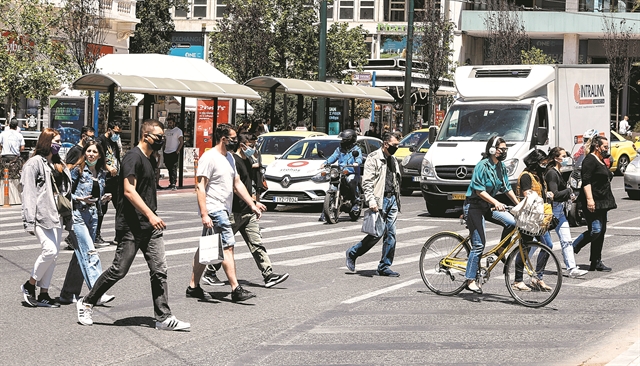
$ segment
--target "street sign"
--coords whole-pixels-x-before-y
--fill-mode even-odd
[[[371,73],[357,73],[352,76],[352,80],[355,81],[371,81],[372,78]]]

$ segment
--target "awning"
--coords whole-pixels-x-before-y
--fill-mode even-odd
[[[110,87],[113,85],[116,92],[137,93],[156,95],[170,95],[201,98],[218,98],[258,100],[262,98],[252,89],[243,85],[233,84],[217,83],[206,81],[202,81],[168,78],[146,77],[131,75],[87,74],[74,81],[72,85],[73,89],[86,90],[91,90],[103,92],[108,92]]]
[[[278,78],[262,76],[251,79],[244,84],[256,91],[267,92],[271,92],[275,86],[276,92],[280,93],[322,97],[338,99],[350,99],[354,98],[361,99],[367,99],[385,102],[394,102],[395,100],[392,96],[383,90],[378,88],[333,83],[329,83],[318,81],[310,81],[295,79]]]

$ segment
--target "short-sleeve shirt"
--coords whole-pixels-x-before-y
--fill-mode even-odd
[[[20,155],[20,147],[25,145],[25,141],[22,134],[16,130],[11,129],[7,128],[4,132],[0,133],[0,145],[2,145],[1,156],[10,155],[16,156]]]
[[[233,156],[235,160],[237,173],[240,179],[249,193],[251,194],[252,190],[253,183],[252,174],[252,162],[250,158],[244,159],[235,153]],[[235,213],[251,213],[252,211],[250,206],[236,194],[234,194],[232,211]]]
[[[96,139],[102,146],[105,153],[105,160],[106,164],[115,168],[119,173],[121,169],[120,162],[120,148],[117,142],[114,142],[103,134]],[[108,174],[106,179],[116,178]]]
[[[149,158],[137,147],[130,150],[124,157],[121,166],[121,172],[119,178],[119,184],[120,192],[124,192],[124,179],[130,176],[134,176],[136,180],[136,185],[135,189],[150,210],[155,213],[157,209],[157,196],[155,174],[157,163],[152,154]],[[116,230],[136,231],[153,229],[147,218],[143,213],[136,210],[132,203],[126,198],[124,194],[119,194],[116,217]]]
[[[474,198],[478,197],[477,191],[486,191],[490,196],[494,197],[501,192],[507,192],[512,189],[509,182],[506,172],[507,172],[506,168],[503,162],[499,162],[495,165],[489,157],[480,161],[474,169],[471,181],[466,194],[467,197]]]
[[[178,149],[179,143],[179,138],[183,136],[182,131],[177,127],[172,128],[174,129],[169,129],[165,130],[166,144],[165,142],[164,153],[174,153]]]
[[[76,163],[80,157],[81,157],[83,148],[79,145],[76,144],[68,150],[65,159],[66,164],[76,164]]]
[[[224,157],[216,148],[212,148],[204,153],[199,161],[197,173],[197,177],[204,177],[208,179],[208,183],[205,190],[206,196],[206,205],[208,213],[225,210],[230,214],[232,211],[232,205],[234,192],[233,191],[234,182],[237,172],[233,155],[228,152]]]

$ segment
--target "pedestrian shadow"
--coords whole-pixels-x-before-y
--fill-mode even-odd
[[[94,325],[114,326],[123,327],[121,326],[127,327],[136,326],[148,328],[155,328],[156,319],[146,316],[134,316],[117,320],[112,323],[108,323],[94,322]]]
[[[356,270],[356,272],[346,272],[346,274],[353,275],[357,275],[371,278],[375,276],[379,276],[377,274],[377,270],[359,270],[361,271]]]
[[[218,304],[223,302],[232,303],[245,306],[255,306],[255,304],[251,303],[239,302],[235,302],[231,300],[231,296],[230,292],[209,292],[210,297],[211,295],[212,300],[206,301],[208,300],[199,300],[199,302],[202,302]]]

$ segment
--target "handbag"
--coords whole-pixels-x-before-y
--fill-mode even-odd
[[[215,233],[213,229],[208,229],[199,240],[199,264],[216,264],[222,262],[223,258],[224,258],[221,240],[220,233]]]
[[[56,201],[56,205],[59,215],[66,219],[72,216],[72,204],[70,200],[64,195],[60,194],[57,186],[55,183],[55,179],[51,173],[51,176],[55,192],[54,199]]]
[[[367,209],[364,214],[364,217],[361,231],[369,235],[376,237],[380,237],[384,234],[385,226],[384,221],[380,212],[375,212],[370,209]]]

